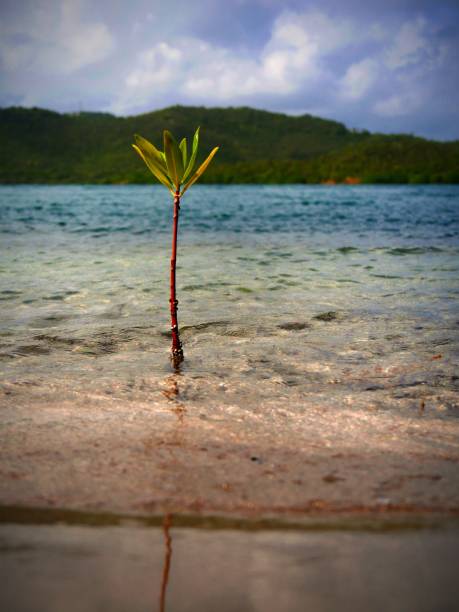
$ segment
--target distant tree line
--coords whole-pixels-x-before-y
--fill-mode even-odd
[[[459,183],[459,141],[438,142],[408,135],[385,135],[347,129],[343,124],[307,115],[295,117],[247,108],[213,108],[176,106],[150,113],[129,117],[117,117],[103,113],[85,113],[63,114],[41,109],[8,108],[0,110],[0,183],[94,183],[99,184],[152,182],[149,173],[140,166],[130,145],[134,133],[141,133],[154,142],[161,143],[161,134],[164,127],[177,134],[190,137],[192,130],[199,125],[203,127],[203,151],[219,143],[219,154],[202,182],[227,184],[236,183],[419,183]]]

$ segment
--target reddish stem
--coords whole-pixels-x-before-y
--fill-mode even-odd
[[[177,246],[178,223],[180,206],[180,192],[177,190],[174,198],[172,250],[170,272],[170,303],[171,323],[172,345],[171,349],[172,353],[172,360],[176,366],[183,360],[183,351],[179,336],[177,312],[178,306],[178,301],[176,298],[176,268]]]

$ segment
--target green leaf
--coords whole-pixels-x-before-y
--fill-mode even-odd
[[[186,168],[187,164],[187,141],[184,137],[180,143],[179,148],[182,154],[182,160],[183,168]]]
[[[183,183],[192,171],[195,163],[198,150],[199,139],[199,135],[200,127],[198,127],[194,135],[192,149],[192,154],[185,172],[182,178]]]
[[[133,147],[143,160],[149,169],[158,180],[170,190],[173,195],[174,193],[173,186],[168,176],[164,173],[161,165],[152,157],[147,157],[143,152],[137,145],[133,144]]]
[[[215,147],[211,152],[207,158],[201,165],[189,181],[185,185],[182,191],[181,195],[183,195],[189,187],[197,181],[204,172],[210,163],[212,159],[220,147]]]
[[[176,141],[172,135],[168,130],[164,130],[163,137],[164,135],[164,148],[168,172],[176,189],[179,189],[181,180],[183,173],[183,165],[181,152]]]
[[[167,173],[167,168],[164,156],[164,154],[160,151],[150,142],[141,136],[135,133],[134,138],[138,147],[143,153],[146,158],[152,158],[159,163],[162,168],[164,173]]]

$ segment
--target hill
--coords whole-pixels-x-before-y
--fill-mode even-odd
[[[195,126],[202,125],[202,155],[217,144],[221,147],[218,156],[205,175],[205,182],[238,183],[343,182],[448,182],[459,182],[459,141],[441,143],[406,135],[384,135],[350,130],[340,123],[307,115],[296,117],[248,108],[213,108],[176,106],[137,116],[119,117],[103,113],[60,114],[49,110],[14,107],[0,110],[0,183],[144,183],[152,180],[130,146],[133,134],[137,132],[159,145],[164,127],[178,136],[191,136]]]

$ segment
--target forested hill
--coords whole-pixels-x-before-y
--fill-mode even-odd
[[[0,183],[136,183],[151,182],[152,178],[131,147],[134,133],[139,133],[159,146],[162,141],[162,130],[168,128],[178,137],[191,137],[196,126],[201,125],[201,156],[205,155],[214,145],[221,145],[218,154],[203,178],[207,182],[231,183],[354,182],[459,182],[459,141],[441,143],[406,135],[384,135],[350,130],[340,123],[307,115],[295,117],[247,108],[173,107],[133,117],[118,117],[102,113],[61,114],[41,109],[8,108],[0,110]]]

